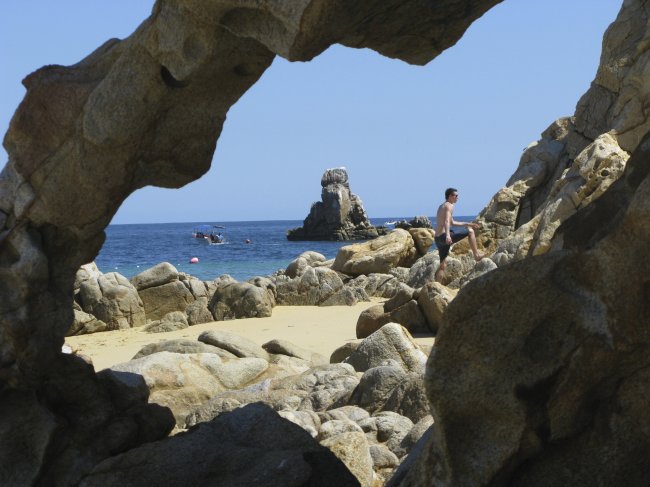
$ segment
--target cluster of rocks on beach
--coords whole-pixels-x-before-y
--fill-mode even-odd
[[[428,4],[309,2],[252,2],[245,9],[228,2],[157,2],[150,18],[126,40],[110,40],[74,67],[47,66],[25,78],[26,93],[4,140],[10,158],[0,178],[0,410],[0,485],[126,486],[185,485],[352,486],[564,485],[643,486],[649,477],[650,423],[646,397],[650,396],[649,282],[650,208],[650,117],[647,113],[650,1],[626,0],[604,38],[601,62],[593,84],[578,103],[574,116],[555,120],[523,154],[516,172],[480,213],[479,245],[490,257],[475,264],[464,241],[454,246],[444,283],[432,282],[438,254],[427,249],[423,228],[399,229],[366,242],[344,247],[332,262],[308,252],[276,274],[238,283],[226,277],[201,282],[164,263],[131,279],[80,265],[93,261],[102,245],[105,228],[126,196],[145,185],[178,187],[206,173],[227,111],[279,55],[291,60],[309,60],[336,42],[420,65],[456,43],[470,24],[500,0],[439,1],[434,12]],[[157,343],[143,348],[132,360],[98,372],[83,356],[60,352],[66,334],[140,326],[154,332],[208,320],[264,315],[280,304],[347,304],[369,296],[387,299],[358,318],[357,333],[366,337],[323,358],[286,341],[251,342],[229,333],[207,332],[197,340]],[[420,349],[409,334],[422,329],[437,334],[433,351]]]

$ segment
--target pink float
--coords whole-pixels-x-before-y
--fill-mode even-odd
[[[192,257],[190,260],[190,263],[195,264],[193,263],[198,263],[199,261],[200,260],[196,257]]]

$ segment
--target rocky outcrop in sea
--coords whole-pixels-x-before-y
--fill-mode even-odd
[[[304,219],[303,226],[287,231],[287,240],[358,240],[375,238],[385,233],[386,229],[382,227],[375,227],[371,224],[360,197],[350,191],[347,170],[344,168],[327,169],[321,178],[321,201],[312,204],[309,215]]]

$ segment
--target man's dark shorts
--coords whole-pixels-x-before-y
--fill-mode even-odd
[[[443,233],[435,237],[435,242],[438,249],[441,263],[448,256],[451,245],[446,245],[446,233]],[[451,238],[453,244],[469,236],[469,234],[467,230],[458,231],[450,230]]]

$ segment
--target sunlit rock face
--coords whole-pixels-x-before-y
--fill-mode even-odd
[[[650,62],[647,38],[650,33],[647,24],[647,2],[642,0],[625,1],[618,17],[605,33],[599,68],[590,88],[579,101],[574,116],[558,119],[542,133],[542,139],[530,144],[523,153],[518,168],[503,188],[497,192],[479,216],[483,229],[479,238],[485,247],[500,254],[502,261],[519,260],[527,256],[545,253],[552,248],[554,231],[574,213],[597,199],[622,173],[627,159],[650,128],[650,118],[645,107],[650,91],[650,79],[647,73]]]
[[[156,1],[151,14],[132,35],[123,40],[111,39],[75,66],[47,66],[24,78],[27,93],[12,120],[3,143],[10,157],[0,177],[0,383],[3,424],[24,424],[27,430],[0,429],[0,484],[49,483],[73,486],[99,460],[167,434],[170,420],[164,414],[152,415],[145,396],[132,398],[97,380],[82,362],[60,358],[63,338],[73,321],[73,283],[77,269],[95,258],[105,238],[103,231],[125,198],[136,189],[149,185],[178,188],[207,172],[227,111],[260,76],[278,54],[290,60],[309,60],[334,43],[373,49],[384,55],[422,65],[456,42],[472,22],[500,0],[393,0],[350,2],[341,0],[255,1]],[[64,387],[71,374],[66,368],[75,370],[74,383]],[[45,425],[40,434],[30,434],[29,428]],[[30,456],[15,454],[18,442]],[[24,421],[28,412],[39,421]]]
[[[427,364],[426,383],[435,423],[430,434],[408,466],[395,474],[391,486],[440,485],[458,486],[489,485],[539,486],[646,485],[650,472],[646,454],[650,449],[650,414],[644,405],[650,392],[650,306],[650,260],[645,257],[650,246],[650,137],[643,105],[650,82],[643,73],[650,64],[647,51],[649,1],[629,0],[605,36],[604,49],[596,80],[579,102],[575,118],[558,120],[525,152],[517,172],[480,215],[488,231],[483,241],[508,257],[510,263],[467,284],[448,307]]]

